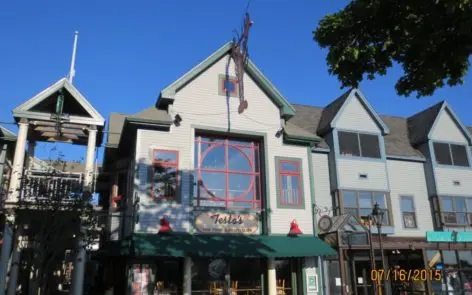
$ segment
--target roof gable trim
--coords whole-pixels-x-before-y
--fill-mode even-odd
[[[383,121],[378,114],[359,89],[352,89],[340,109],[335,116],[331,122],[330,125],[331,128],[334,128],[336,122],[342,114],[345,108],[350,102],[353,99],[357,98],[372,117],[377,125],[381,130],[383,135],[390,134],[390,129]]]
[[[430,140],[433,132],[437,126],[437,123],[440,116],[444,111],[447,111],[456,125],[458,126],[467,140],[469,145],[472,145],[472,136],[471,134],[466,127],[462,123],[459,118],[452,109],[446,101],[445,100],[442,104],[441,108],[436,117],[433,124],[428,132],[427,138]]]
[[[175,95],[179,90],[190,82],[229,53],[232,47],[232,41],[227,43],[185,74],[161,91],[160,95],[155,105],[159,107],[161,103],[171,103],[175,100]],[[279,108],[283,117],[291,117],[295,115],[295,110],[285,98],[255,65],[251,60],[248,60],[246,71],[256,83],[269,97]]]
[[[66,78],[63,78],[58,81],[49,87],[45,89],[30,99],[18,106],[13,110],[13,116],[18,118],[19,117],[29,117],[35,119],[49,119],[49,116],[47,114],[31,111],[32,108],[42,101],[48,98],[49,96],[58,91],[62,88],[65,88],[82,107],[89,113],[92,118],[83,118],[84,123],[97,125],[103,127],[105,120],[101,115],[88,101]],[[82,117],[76,116],[71,116],[71,121],[78,121],[82,120]]]

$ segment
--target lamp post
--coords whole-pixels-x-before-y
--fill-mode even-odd
[[[377,227],[378,232],[379,244],[381,255],[381,265],[383,270],[386,271],[385,268],[385,260],[382,241],[382,224],[384,217],[385,212],[380,208],[378,203],[376,202],[374,205],[371,215],[374,220]],[[385,284],[385,279],[383,275],[382,278],[382,282],[384,287],[386,287]],[[380,292],[381,288],[379,288]]]
[[[369,215],[368,218],[368,234],[369,250],[371,266],[371,272],[376,270],[375,256],[374,251],[372,240],[372,223],[373,219],[372,215]],[[378,293],[378,284],[376,283],[374,283],[374,294],[377,295]]]

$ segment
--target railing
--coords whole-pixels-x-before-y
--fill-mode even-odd
[[[23,176],[20,191],[20,196],[23,200],[34,199],[45,199],[50,198],[67,200],[75,197],[82,191],[83,179],[83,173],[54,172],[44,171],[26,170]]]

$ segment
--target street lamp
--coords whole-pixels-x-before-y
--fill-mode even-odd
[[[379,243],[381,255],[381,262],[382,268],[385,272],[385,261],[383,248],[382,239],[382,230],[381,230],[383,219],[384,221],[384,216],[385,212],[380,207],[378,203],[376,202],[373,207],[373,209],[371,215],[374,220],[377,227],[378,233]],[[386,287],[385,284],[385,279],[383,275],[382,278],[383,286]]]

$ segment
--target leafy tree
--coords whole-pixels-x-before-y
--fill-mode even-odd
[[[408,96],[413,92],[417,92],[417,97],[432,95],[436,89],[443,87],[446,83],[450,86],[462,84],[470,64],[469,59],[472,52],[472,0],[353,0],[341,11],[324,17],[314,32],[314,38],[322,48],[328,48],[327,62],[329,67],[329,73],[335,75],[342,83],[342,87],[357,86],[367,74],[367,79],[374,79],[375,75],[384,75],[395,61],[403,67],[404,74],[395,85],[398,94]]]

